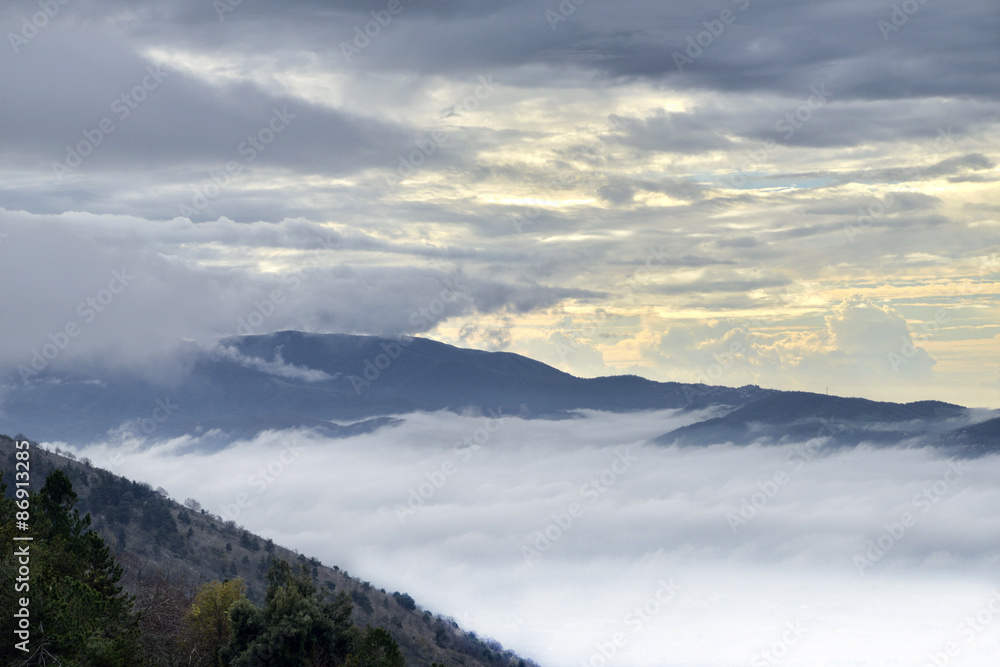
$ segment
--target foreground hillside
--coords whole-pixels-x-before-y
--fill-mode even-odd
[[[405,592],[388,592],[370,583],[357,580],[344,571],[275,544],[200,509],[193,499],[182,505],[149,487],[95,468],[87,462],[43,450],[32,441],[30,451],[31,488],[36,492],[52,470],[63,469],[79,498],[76,508],[91,515],[93,529],[101,536],[124,569],[123,582],[127,591],[139,594],[158,613],[163,613],[167,598],[192,600],[198,585],[211,581],[241,578],[246,582],[248,599],[259,604],[264,600],[269,562],[274,558],[305,566],[316,586],[332,595],[346,591],[353,603],[350,620],[358,627],[370,626],[387,630],[398,645],[408,665],[533,665],[505,650],[497,642],[463,631],[454,621],[422,609]],[[0,435],[0,467],[8,484],[8,496],[13,494],[12,481],[15,464],[15,440]],[[151,595],[147,584],[156,580],[159,593]]]

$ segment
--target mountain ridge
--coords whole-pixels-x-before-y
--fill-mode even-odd
[[[221,429],[231,438],[249,437],[264,430],[307,425],[335,438],[347,432],[334,426],[332,422],[359,422],[417,411],[460,410],[497,410],[526,417],[552,416],[579,409],[619,411],[737,405],[772,391],[753,386],[735,388],[653,381],[631,375],[581,379],[520,354],[465,349],[421,338],[398,339],[340,334],[312,334],[289,331],[225,339],[214,349],[187,348],[179,362],[189,369],[181,382],[158,384],[128,373],[46,372],[28,384],[8,386],[0,428],[33,433],[42,440],[81,444],[123,436],[162,438]]]
[[[666,445],[691,445],[764,441],[779,442],[825,436],[838,446],[855,445],[865,442],[872,444],[892,444],[923,438],[931,444],[956,447],[981,452],[1000,447],[997,428],[954,423],[968,416],[968,408],[940,401],[927,400],[902,403],[873,401],[869,399],[793,391],[775,393],[749,402],[722,415],[677,428],[654,439],[654,443]]]
[[[713,409],[717,415],[654,438],[657,444],[706,444],[830,436],[835,444],[892,443],[930,435],[934,444],[981,452],[1000,448],[1000,426],[976,426],[968,408],[939,401],[891,402],[752,386],[732,387],[653,381],[633,375],[580,378],[520,354],[463,348],[419,337],[388,337],[282,331],[266,334],[228,337],[210,349],[188,344],[176,361],[186,372],[160,383],[128,373],[109,371],[45,372],[29,384],[6,386],[0,429],[35,433],[41,440],[79,445],[100,441],[119,442],[134,438],[155,441],[189,434],[219,446],[266,431],[306,428],[330,438],[350,437],[398,424],[399,416],[418,411],[495,412],[526,418],[563,418],[582,408],[615,412]]]

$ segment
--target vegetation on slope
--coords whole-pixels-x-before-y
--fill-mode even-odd
[[[26,655],[7,644],[0,658],[2,664],[52,664],[55,655],[66,665],[294,665],[298,666],[343,665],[532,665],[496,643],[462,631],[456,622],[420,609],[408,593],[388,593],[350,577],[348,573],[274,544],[205,511],[191,498],[181,505],[145,484],[133,482],[74,459],[30,445],[31,488],[43,487],[30,496],[33,582],[31,590],[32,653]],[[3,609],[15,609],[13,578],[19,565],[7,548],[1,561]],[[15,531],[15,489],[9,483],[2,499],[2,535],[9,546]],[[0,468],[12,482],[16,460],[15,440],[0,435]],[[12,636],[16,619],[9,615],[4,621],[6,634]]]

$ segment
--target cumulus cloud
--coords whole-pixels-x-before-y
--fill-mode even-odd
[[[821,393],[826,388],[836,394],[874,396],[882,400],[918,400],[929,396],[924,388],[913,391],[913,383],[931,378],[936,360],[919,342],[925,331],[915,331],[897,310],[856,293],[825,310],[822,319],[812,316],[810,325],[786,333],[780,321],[772,318],[720,319],[705,323],[679,323],[671,325],[664,334],[649,333],[623,345],[634,346],[640,363],[631,370],[647,374],[650,368],[669,367],[674,369],[673,377],[681,381],[734,386],[749,384],[787,388],[794,386]]]
[[[885,305],[880,306],[859,295],[852,295],[839,304],[826,319],[829,341],[837,356],[846,358],[850,363],[875,365],[881,375],[887,370],[919,375],[928,372],[935,362],[924,348],[916,347],[908,324],[898,312]]]

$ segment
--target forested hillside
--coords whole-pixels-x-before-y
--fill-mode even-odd
[[[251,664],[328,665],[531,665],[494,642],[461,630],[454,621],[419,608],[408,593],[387,591],[253,534],[202,509],[194,498],[180,504],[146,484],[130,481],[63,454],[48,452],[31,442],[29,450],[31,499],[32,599],[47,606],[31,608],[34,621],[43,612],[49,620],[45,633],[52,641],[46,651],[72,650],[75,657],[63,664],[154,665]],[[14,439],[0,435],[0,465],[6,485],[2,528],[4,543],[10,545],[15,532],[14,475],[17,452]],[[298,610],[296,633],[304,638],[296,650],[307,658],[281,658],[283,625],[289,604]],[[18,565],[7,547],[2,560],[4,609],[15,608],[13,577]],[[31,663],[14,662],[26,656],[5,645],[4,664],[47,664],[45,651],[33,653]],[[264,662],[251,661],[250,656],[270,655]],[[393,659],[397,645],[400,663]],[[4,626],[16,621],[8,615]]]

